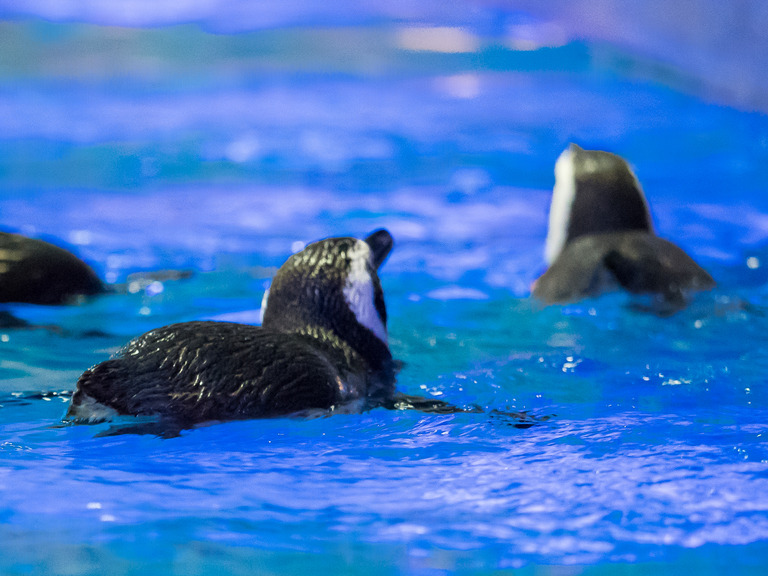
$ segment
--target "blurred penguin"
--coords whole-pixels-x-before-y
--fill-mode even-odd
[[[618,289],[626,289],[629,293],[651,295],[658,312],[673,312],[684,307],[691,292],[711,289],[716,285],[711,276],[681,249],[672,243],[660,238],[654,233],[648,204],[636,177],[625,160],[618,156],[604,151],[585,150],[572,143],[560,156],[555,165],[556,182],[553,191],[545,253],[548,269],[533,285],[533,296],[546,304],[564,304]]]
[[[42,240],[6,232],[0,232],[0,303],[22,303],[46,305],[59,305],[75,303],[83,298],[106,292],[106,288],[91,267],[69,251]]]

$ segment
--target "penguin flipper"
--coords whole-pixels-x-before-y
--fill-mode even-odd
[[[712,289],[715,285],[713,278],[679,247],[668,241],[651,234],[635,233],[626,233],[617,238],[613,248],[606,253],[603,259],[606,267],[624,289],[634,294],[655,294],[671,305],[684,305],[689,292]]]
[[[596,236],[584,236],[567,244],[561,253],[542,276],[536,280],[533,287],[532,296],[545,304],[565,304],[602,293],[613,287],[615,283],[613,276],[606,270],[603,261],[606,251],[605,247],[599,242],[595,240]]]
[[[611,289],[621,287],[634,294],[651,294],[659,296],[663,301],[676,306],[684,306],[688,292],[714,288],[716,281],[678,246],[651,233],[640,231],[585,235],[569,243],[543,276],[536,281],[532,295],[547,304],[567,303],[591,296],[596,296]]]
[[[524,412],[511,411],[494,409],[487,411],[478,406],[462,407],[441,400],[397,392],[385,401],[381,402],[378,406],[391,410],[413,410],[423,413],[444,415],[465,413],[472,414],[486,414],[492,419],[501,419],[517,428],[527,428],[550,419],[550,416],[537,417]]]
[[[389,410],[414,410],[425,413],[447,414],[466,413],[483,413],[483,410],[478,407],[465,408],[454,405],[448,402],[432,398],[428,398],[396,392],[391,396],[380,401],[378,405]]]

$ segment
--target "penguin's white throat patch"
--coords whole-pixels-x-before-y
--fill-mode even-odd
[[[346,282],[343,291],[346,303],[354,314],[359,324],[367,328],[386,345],[388,340],[386,327],[379,315],[375,305],[375,292],[373,282],[369,270],[371,259],[370,247],[364,241],[358,241],[348,253],[350,263]]]

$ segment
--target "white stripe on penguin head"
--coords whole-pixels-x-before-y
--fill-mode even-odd
[[[350,261],[347,279],[343,291],[346,302],[360,324],[368,329],[385,344],[388,340],[386,327],[379,315],[375,305],[375,295],[373,283],[369,270],[371,266],[371,250],[367,243],[358,240],[354,246],[349,250],[348,255]]]
[[[575,180],[573,152],[569,146],[559,157],[555,166],[555,183],[549,216],[549,224],[545,247],[545,257],[547,264],[552,264],[562,250],[567,238],[568,227],[570,223],[571,211],[575,196]]]

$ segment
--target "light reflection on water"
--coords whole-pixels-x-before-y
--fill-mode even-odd
[[[766,554],[765,337],[765,175],[768,122],[764,116],[714,105],[668,87],[649,63],[598,44],[570,42],[559,28],[523,32],[531,17],[498,11],[499,25],[477,16],[460,30],[461,13],[426,2],[406,23],[357,25],[362,12],[353,8],[341,28],[261,27],[248,22],[296,22],[295,13],[244,8],[242,22],[215,20],[212,2],[199,9],[183,5],[181,22],[203,20],[205,25],[130,29],[24,20],[0,23],[18,58],[0,69],[5,81],[0,91],[0,221],[7,228],[67,241],[113,284],[140,270],[192,269],[193,278],[156,284],[69,308],[14,307],[14,312],[41,328],[3,331],[0,340],[0,571],[81,574],[169,572],[242,574],[256,566],[266,573],[305,573],[323,561],[331,572],[381,574],[543,569],[553,574],[653,569],[671,574],[688,565],[712,575],[728,565],[757,570]],[[444,416],[377,411],[315,420],[277,419],[206,426],[167,441],[147,436],[94,437],[100,427],[57,427],[67,396],[34,393],[71,390],[80,371],[112,354],[126,339],[163,323],[202,318],[254,320],[270,277],[295,246],[327,235],[363,234],[383,225],[392,230],[397,246],[382,271],[393,354],[406,363],[398,379],[402,390],[493,410],[525,410],[551,419],[524,431],[504,417],[487,413]],[[648,195],[659,234],[683,245],[721,284],[675,317],[662,319],[632,311],[620,295],[560,308],[540,308],[526,298],[540,271],[554,159],[570,140],[624,154],[633,164]],[[73,20],[165,24],[161,3],[126,2],[124,13],[78,12]],[[331,24],[340,16],[324,6],[306,16]],[[53,3],[38,2],[34,13],[57,21]],[[420,12],[435,15],[434,27],[425,31]],[[513,27],[527,43],[511,43],[506,36]],[[218,35],[228,25],[248,32]]]

